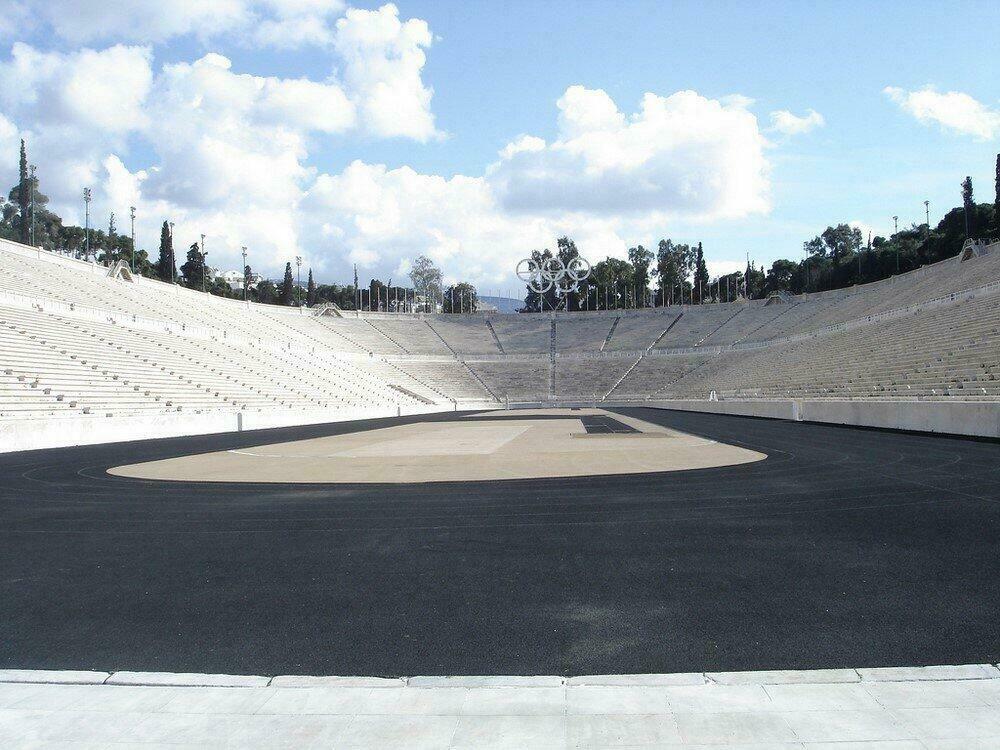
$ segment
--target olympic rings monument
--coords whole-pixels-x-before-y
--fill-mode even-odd
[[[532,292],[542,295],[554,288],[561,308],[565,303],[565,295],[579,291],[579,284],[591,275],[591,263],[582,257],[576,256],[565,263],[557,256],[537,261],[532,258],[523,259],[517,264],[516,274],[521,281],[525,282]]]

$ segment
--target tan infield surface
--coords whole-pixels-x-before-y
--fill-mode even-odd
[[[223,482],[324,483],[401,483],[545,478],[659,472],[717,467],[758,461],[766,458],[765,454],[672,430],[637,419],[615,414],[609,416],[641,432],[613,434],[587,433],[580,419],[582,415],[609,414],[601,409],[488,412],[470,416],[461,421],[415,423],[347,434],[180,457],[111,468],[109,474],[146,479]]]

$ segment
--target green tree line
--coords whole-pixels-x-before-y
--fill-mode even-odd
[[[861,230],[844,223],[826,227],[820,234],[804,242],[802,260],[777,259],[766,269],[749,260],[745,270],[709,278],[702,242],[692,245],[661,238],[654,250],[640,245],[628,249],[627,260],[609,257],[595,264],[588,279],[576,291],[551,289],[541,295],[527,287],[523,310],[529,312],[554,309],[581,310],[625,309],[667,305],[734,301],[740,298],[761,298],[776,292],[797,294],[831,290],[885,279],[957,255],[967,239],[1000,239],[1000,154],[996,161],[995,197],[991,203],[975,202],[971,177],[966,177],[961,184],[962,204],[949,210],[933,228],[925,222],[897,230],[889,236],[863,237]],[[580,254],[574,241],[566,236],[557,240],[555,253],[547,249],[530,253],[536,264],[556,256],[565,264]],[[654,278],[658,283],[655,289],[650,286]]]

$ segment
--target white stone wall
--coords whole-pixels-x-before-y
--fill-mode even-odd
[[[56,418],[0,421],[0,453],[37,449],[161,438],[252,430],[447,411],[457,407],[428,405],[421,407],[408,407],[385,409],[333,410],[277,410],[265,412],[220,411],[211,413],[120,417],[80,416]]]
[[[989,437],[1000,437],[1000,403],[988,402],[898,401],[772,400],[733,401],[678,401],[637,402],[620,402],[620,406],[647,406],[670,409],[849,425],[910,430],[937,433]]]

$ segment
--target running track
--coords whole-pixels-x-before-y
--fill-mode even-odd
[[[625,409],[623,413],[767,453],[768,460],[736,467],[663,474],[459,485],[313,486],[162,483],[107,476],[110,465],[319,436],[414,421],[462,418],[442,415],[0,455],[0,667],[340,675],[640,673],[1000,662],[1000,443],[648,409]]]

